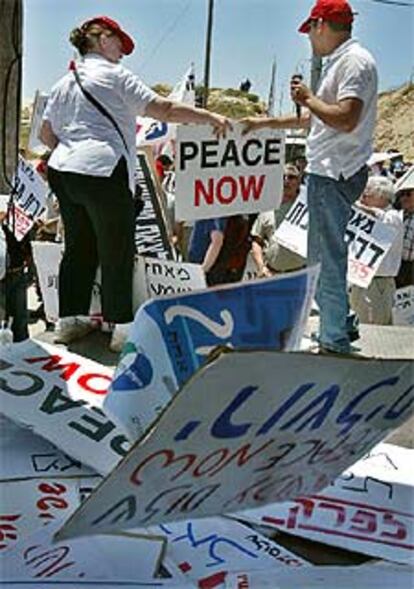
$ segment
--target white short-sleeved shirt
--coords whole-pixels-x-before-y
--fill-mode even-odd
[[[333,104],[347,98],[359,98],[363,103],[362,113],[357,127],[351,132],[345,132],[337,130],[327,125],[315,116],[311,114],[311,127],[307,142],[307,172],[336,179],[342,175],[345,179],[349,178],[365,165],[372,152],[372,144],[376,118],[378,83],[376,64],[371,54],[354,39],[349,39],[335,50],[326,62],[317,95],[320,99],[329,104]]]
[[[388,251],[381,263],[375,276],[388,276],[395,277],[398,273],[401,264],[403,247],[403,243],[404,229],[402,213],[389,206],[387,209],[375,209],[377,217],[379,220],[396,228],[397,231],[390,249]]]
[[[84,56],[77,66],[78,73],[83,87],[93,95],[115,119],[123,135],[128,148],[127,154],[122,140],[110,120],[106,117],[84,96],[75,79],[73,72],[68,72],[53,88],[42,119],[49,121],[59,142],[48,163],[53,169],[90,175],[107,177],[111,175],[122,154],[127,158],[130,188],[134,193],[136,150],[135,146],[136,126],[136,116],[145,114],[146,106],[158,96],[150,89],[134,74],[119,64],[115,64],[100,55],[91,53]]]

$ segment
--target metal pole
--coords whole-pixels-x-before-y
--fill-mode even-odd
[[[208,15],[207,28],[206,39],[205,60],[204,79],[204,83],[202,99],[202,105],[205,109],[207,106],[209,90],[210,70],[211,45],[212,37],[213,18],[214,0],[208,0]]]
[[[23,0],[8,0],[0,3],[0,20],[2,24],[2,33],[0,37],[0,194],[10,194],[11,181],[16,169],[19,137],[21,98],[21,67],[23,16]]]

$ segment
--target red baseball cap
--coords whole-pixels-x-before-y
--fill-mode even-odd
[[[349,24],[353,22],[354,18],[354,14],[350,6],[346,0],[318,0],[312,9],[310,16],[302,24],[298,30],[302,33],[309,33],[311,21],[321,19],[331,22],[343,24]]]
[[[125,55],[129,55],[133,52],[135,45],[133,40],[121,27],[117,22],[106,16],[100,16],[87,20],[81,25],[81,29],[87,27],[93,24],[98,24],[103,26],[109,29],[121,39],[122,45],[122,50]]]

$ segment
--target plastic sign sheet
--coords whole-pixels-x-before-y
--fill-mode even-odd
[[[40,477],[24,480],[17,480],[0,482],[0,490],[2,501],[2,508],[0,518],[0,556],[15,548],[17,543],[40,528],[58,523],[62,525],[65,519],[79,506],[83,487],[92,488],[98,483],[97,478],[83,479],[79,478],[57,478]]]
[[[11,582],[32,580],[49,581],[56,583],[83,580],[96,582],[100,580],[118,582],[136,580],[151,581],[158,570],[165,542],[161,537],[145,537],[133,534],[97,536],[92,543],[87,539],[79,539],[61,543],[53,543],[53,532],[56,526],[49,526],[39,530],[18,543],[12,552],[0,557],[2,580]]]
[[[144,304],[138,311],[117,369],[104,406],[126,426],[131,437],[138,438],[153,421],[183,383],[187,381],[207,358],[212,351],[220,345],[235,348],[250,348],[292,349],[299,346],[310,310],[318,273],[318,268],[311,268],[303,271],[264,281],[239,284],[150,301]]]
[[[9,228],[14,234],[17,240],[20,242],[33,226],[35,221],[45,212],[46,208],[47,185],[33,167],[19,155],[16,174],[13,180],[13,188],[12,197],[13,204],[9,212],[7,224]]]
[[[322,566],[304,569],[300,571],[279,572],[276,578],[269,571],[232,573],[226,578],[226,582],[222,589],[291,589],[295,588],[312,589],[345,589],[358,588],[369,589],[378,587],[384,589],[412,589],[413,572],[412,567],[383,563],[358,566]]]
[[[143,295],[140,298],[144,300],[161,297],[169,295],[178,295],[197,290],[201,290],[206,288],[206,284],[205,275],[200,264],[196,264],[167,260],[163,260],[151,257],[144,257],[138,256],[138,263],[139,267],[138,271],[140,279],[134,281],[134,286],[139,285],[143,291]]]
[[[9,350],[2,346],[0,353],[0,390],[2,411],[9,418],[25,426],[29,426],[34,432],[44,437],[57,446],[64,452],[94,469],[101,474],[107,474],[128,451],[130,443],[125,429],[102,409],[103,400],[112,379],[112,370],[97,363],[58,347],[28,340],[21,343],[12,345]]]
[[[94,471],[82,465],[80,461],[74,459],[43,438],[33,433],[30,429],[21,427],[4,416],[0,414],[0,427],[1,431],[0,442],[0,482],[18,479],[20,480],[34,478],[64,478],[97,476]]]
[[[368,287],[380,266],[382,261],[389,250],[397,233],[396,228],[377,219],[354,206],[351,210],[351,217],[347,227],[345,238],[349,246],[348,255],[348,282],[364,288]],[[302,191],[276,232],[277,241],[283,246],[293,251],[304,258],[307,258],[308,209],[306,191]]]
[[[379,444],[366,456],[341,475],[328,487],[319,494],[299,497],[293,502],[271,505],[248,513],[238,514],[246,520],[273,526],[294,535],[377,557],[397,562],[414,564],[414,474],[412,468],[414,457],[414,451],[387,444]]]
[[[137,152],[136,180],[140,187],[142,192],[141,196],[143,203],[143,209],[137,217],[135,227],[135,246],[137,255],[150,256],[163,259],[173,259],[173,251],[169,236],[166,204],[163,197],[157,187],[154,177],[155,172],[150,163],[151,158],[144,152]]]
[[[399,289],[395,292],[392,311],[393,323],[395,325],[403,325],[414,326],[414,286],[412,285]]]
[[[242,135],[243,124],[234,123],[232,131],[227,133],[226,138],[216,139],[210,126],[183,125],[178,128],[177,137],[176,176],[176,218],[180,220],[193,220],[227,216],[265,211],[277,208],[281,200],[283,179],[283,170],[285,155],[285,132],[266,129]]]
[[[177,394],[151,430],[132,449],[127,456],[68,521],[59,533],[59,539],[194,518],[228,513],[317,493],[389,433],[413,415],[414,386],[412,382],[412,363],[400,360],[372,360],[265,351],[249,352],[228,352],[200,370]]]
[[[155,526],[150,530],[155,534],[163,534],[168,541],[165,562],[169,570],[177,570],[184,578],[199,582],[199,586],[206,585],[209,580],[212,584],[214,579],[225,578],[229,571],[264,569],[271,571],[282,570],[286,568],[298,568],[309,565],[306,561],[273,541],[248,527],[236,521],[221,517],[213,517]]]

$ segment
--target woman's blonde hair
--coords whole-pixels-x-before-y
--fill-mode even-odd
[[[99,24],[93,23],[92,24],[76,28],[71,31],[69,38],[70,43],[77,49],[82,56],[88,53],[88,52],[96,47],[99,36],[103,33],[112,34],[112,32],[107,28]]]

